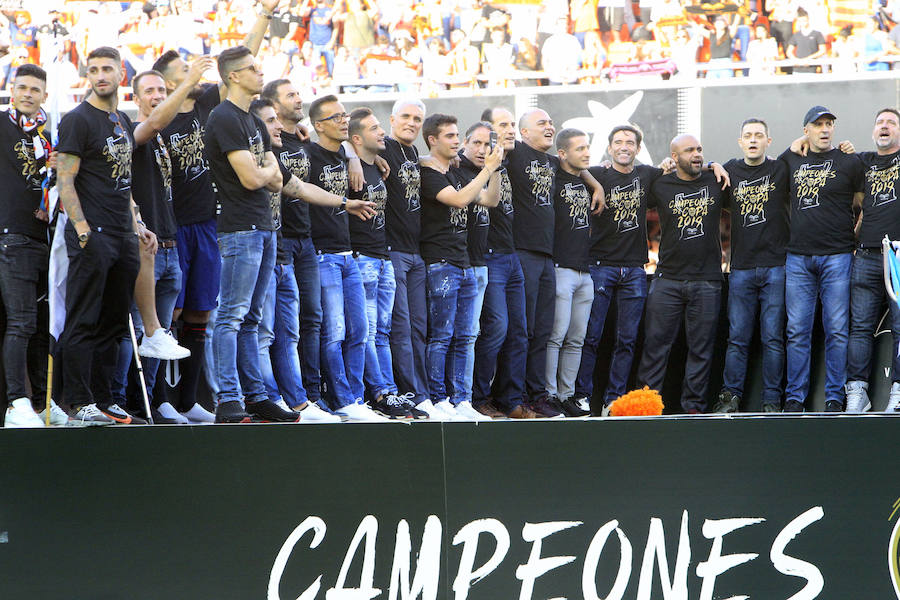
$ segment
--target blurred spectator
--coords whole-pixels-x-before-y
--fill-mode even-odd
[[[607,52],[603,45],[599,32],[588,32],[585,37],[585,44],[582,56],[582,69],[586,72],[579,80],[580,83],[597,83],[601,82],[601,74],[603,67],[607,60]]]
[[[9,13],[0,13],[6,20],[10,35],[11,47],[14,53],[18,48],[24,48],[27,53],[27,62],[37,63],[40,59],[38,44],[38,29],[31,23],[31,14],[23,10],[15,12],[11,17]]]
[[[474,87],[475,79],[480,70],[480,58],[478,50],[471,44],[467,35],[461,30],[456,29],[451,32],[451,49],[448,55],[450,66],[450,77],[451,87]]]
[[[316,0],[315,7],[310,10],[310,20],[309,39],[312,43],[313,51],[313,63],[320,56],[324,57],[329,76],[333,72],[334,50],[338,32],[334,25],[334,18],[337,12],[337,8],[327,0]]]
[[[600,26],[598,18],[598,0],[571,0],[570,5],[571,19],[573,22],[573,29],[574,35],[581,46],[583,46],[586,33],[590,31],[600,31]],[[564,33],[567,30],[565,21],[558,21],[555,29],[554,34]]]
[[[569,84],[578,81],[578,71],[581,65],[582,47],[575,35],[564,32],[556,32],[546,40],[541,50],[541,67],[547,73],[547,77],[551,85]]]
[[[847,74],[857,72],[857,65],[855,61],[858,59],[860,52],[860,45],[856,37],[852,35],[852,26],[848,25],[840,30],[832,43],[831,56],[840,60],[831,65],[831,73]]]
[[[770,36],[764,25],[757,25],[755,29],[755,34],[754,39],[750,41],[746,56],[746,61],[751,65],[750,76],[770,76],[775,74],[775,67],[770,65],[774,61],[778,59],[778,45],[775,39]]]
[[[771,4],[767,2],[766,6],[770,8],[769,16],[770,26],[770,31],[783,55],[787,56],[787,48],[790,40],[793,34],[793,27],[797,14],[798,5],[796,0],[772,0]]]
[[[715,18],[712,31],[705,29],[700,30],[701,35],[708,38],[710,45],[708,67],[706,73],[707,79],[729,78],[734,76],[734,69],[729,67],[733,61],[733,40],[737,27],[736,21],[723,15]]]
[[[702,42],[699,27],[693,26],[689,28],[685,27],[678,29],[674,36],[670,49],[670,56],[676,65],[677,71],[675,76],[680,79],[697,77],[697,56],[699,48]]]
[[[599,17],[599,28],[601,35],[611,41],[622,41],[621,36],[621,29],[625,22],[625,8],[626,0],[598,0],[597,5],[597,10]]]
[[[514,56],[514,47],[506,41],[506,33],[504,29],[496,28],[491,30],[491,41],[482,45],[482,73],[488,77],[487,87],[508,87],[508,78],[513,68]]]
[[[890,69],[890,63],[879,59],[886,57],[890,53],[891,43],[886,33],[880,30],[880,23],[877,17],[873,16],[866,20],[863,32],[860,37],[861,52],[860,53],[867,61],[864,65],[862,70],[869,71],[885,71]]]
[[[824,36],[820,31],[813,29],[810,24],[809,17],[805,9],[799,8],[797,14],[796,23],[797,29],[788,43],[787,56],[791,58],[811,60],[817,59],[823,56],[826,50]],[[818,66],[802,66],[794,68],[794,72],[803,73],[814,73],[818,71]]]
[[[342,23],[343,27],[342,45],[352,50],[361,50],[374,45],[378,10],[374,4],[366,0],[345,0],[345,10],[336,15],[334,21]]]

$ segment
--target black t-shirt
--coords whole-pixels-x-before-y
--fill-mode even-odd
[[[0,148],[5,149],[0,164],[0,179],[3,183],[0,193],[0,233],[14,233],[23,234],[47,243],[47,224],[35,217],[35,212],[39,207],[42,197],[42,179],[35,156],[35,138],[37,132],[26,134],[4,114],[0,114]],[[46,158],[45,146],[39,141],[40,147]],[[48,139],[46,133],[41,133],[44,140]]]
[[[307,149],[310,142],[304,142],[294,134],[286,132],[281,133],[282,147],[276,151],[280,164],[288,168],[290,172],[300,180],[309,183],[310,163]],[[282,195],[282,233],[286,238],[304,239],[310,236],[310,226],[309,207],[308,203],[300,199]],[[290,179],[286,177],[285,184]]]
[[[334,253],[351,251],[347,211],[338,207],[327,207],[311,205],[309,209],[311,224],[312,239],[317,252]],[[348,190],[348,173],[345,154],[342,147],[336,152],[329,151],[317,143],[310,143],[307,148],[310,161],[310,182],[325,190],[342,197],[346,197]]]
[[[607,207],[598,215],[591,215],[591,247],[589,253],[591,260],[605,266],[626,267],[640,267],[648,262],[648,240],[646,224],[646,214],[649,191],[652,185],[663,173],[661,169],[647,165],[636,165],[631,173],[625,174],[612,168],[592,167],[589,171],[600,182],[606,193]]]
[[[217,198],[210,174],[204,143],[205,126],[210,113],[220,102],[221,97],[218,85],[209,84],[202,95],[196,100],[191,111],[178,114],[173,120],[161,133],[166,144],[173,164],[172,184],[173,206],[176,220],[179,225],[186,225],[208,221],[216,216]]]
[[[354,251],[371,257],[385,259],[389,258],[385,234],[385,208],[387,200],[387,189],[380,170],[374,164],[370,164],[360,159],[364,176],[363,190],[350,192],[350,198],[374,202],[376,206],[376,215],[371,219],[364,221],[354,216],[348,216],[351,245]]]
[[[786,163],[790,186],[790,203],[791,225],[790,238],[787,249],[792,253],[804,255],[827,255],[851,252],[854,246],[854,218],[852,204],[853,193],[863,188],[864,168],[858,156],[846,154],[835,148],[825,153],[808,152],[807,157],[802,157],[787,150],[778,158]]]
[[[271,193],[263,187],[255,190],[249,190],[242,185],[227,156],[232,151],[248,150],[258,165],[262,165],[266,152],[271,151],[270,139],[263,121],[253,114],[245,111],[228,100],[215,107],[209,117],[204,139],[212,177],[218,190],[221,207],[217,228],[219,232],[226,233],[259,229],[271,231],[275,229],[271,207]]]
[[[794,46],[797,58],[804,58],[813,54],[818,51],[818,47],[826,43],[823,34],[813,29],[808,35],[798,31],[793,34],[788,43],[789,46]]]
[[[507,165],[511,184],[515,215],[513,226],[515,246],[517,250],[526,250],[551,256],[553,252],[554,214],[552,197],[553,193],[552,186],[559,162],[557,158],[534,149],[522,142],[517,141],[513,150],[509,152]]]
[[[883,238],[886,234],[892,240],[900,240],[900,202],[897,197],[897,184],[900,177],[900,152],[880,156],[875,152],[862,152],[859,156],[866,170],[861,191],[865,193],[862,205],[862,218],[858,238],[859,244],[864,247],[879,248]]]
[[[413,146],[406,146],[390,137],[385,137],[385,149],[380,155],[386,160],[390,168],[390,173],[386,182],[388,197],[385,218],[387,243],[390,250],[408,253],[418,254],[421,228],[420,174],[418,163],[418,150]]]
[[[679,178],[675,172],[658,178],[652,185],[647,208],[657,208],[661,227],[661,237],[657,272],[660,276],[677,280],[722,280],[721,265],[722,257],[719,227],[722,207],[728,192],[723,190],[712,173],[704,172],[696,179],[688,182]]]
[[[500,196],[498,206],[489,209],[489,218],[490,224],[487,241],[487,248],[491,253],[508,254],[514,252],[515,248],[513,229],[514,207],[512,197],[512,189],[506,164],[506,158],[498,170],[500,174]]]
[[[781,266],[785,264],[786,248],[790,233],[788,209],[788,179],[784,162],[767,158],[760,165],[750,166],[742,158],[729,160],[724,166],[731,180],[731,191],[729,204],[731,227],[731,268],[736,269]]]
[[[270,193],[270,205],[273,221],[277,235],[277,244],[276,263],[281,265],[292,264],[292,258],[287,252],[283,242],[284,217],[283,212],[284,201],[280,192]],[[290,180],[292,173],[282,161],[277,153],[276,156],[282,177],[284,183]]]
[[[167,151],[155,138],[144,144],[136,146],[133,155],[133,183],[132,190],[133,198],[140,209],[142,219],[148,229],[155,233],[159,240],[173,240],[176,236],[176,224],[172,206],[171,171],[171,161]],[[135,122],[133,132],[139,124]]]
[[[554,198],[555,226],[553,259],[556,266],[584,272],[588,272],[588,251],[590,244],[590,216],[591,194],[584,182],[579,176],[572,175],[560,168],[557,172],[554,184]]]
[[[485,255],[487,249],[488,237],[491,221],[489,208],[475,202],[469,205],[467,217],[467,249],[471,266],[486,266]],[[455,172],[464,187],[482,171],[461,153],[460,155],[460,168]]]
[[[470,267],[466,243],[468,208],[454,208],[438,201],[436,195],[449,185],[458,190],[464,187],[457,170],[452,168],[445,174],[428,167],[421,167],[422,230],[421,235],[421,254],[426,265],[444,260],[453,265],[462,268]]]
[[[95,230],[102,227],[104,231],[123,234],[133,233],[132,216],[130,208],[132,185],[132,155],[134,146],[131,121],[124,112],[117,111],[120,127],[118,136],[109,114],[84,101],[62,118],[59,128],[58,152],[81,157],[79,170],[75,180],[75,187],[86,221]]]

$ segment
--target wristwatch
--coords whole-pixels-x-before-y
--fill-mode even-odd
[[[342,200],[339,209],[340,211],[344,211],[346,210],[347,202],[347,198],[342,196]]]
[[[77,238],[80,243],[84,243],[87,242],[90,236],[90,230],[85,232],[78,234]]]

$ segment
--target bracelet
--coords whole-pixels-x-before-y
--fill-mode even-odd
[[[136,223],[142,226],[146,227],[146,224],[141,220],[136,220]]]
[[[261,11],[259,14],[260,17],[265,17],[270,20],[274,17],[274,13],[270,13],[265,11]]]
[[[713,161],[709,161],[706,166],[707,168],[707,170],[712,171],[713,169]]]

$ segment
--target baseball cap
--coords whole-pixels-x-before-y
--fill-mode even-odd
[[[815,121],[821,117],[826,116],[830,117],[832,119],[836,119],[836,117],[833,113],[823,106],[813,106],[806,114],[804,118],[803,125],[805,126],[810,123]]]

